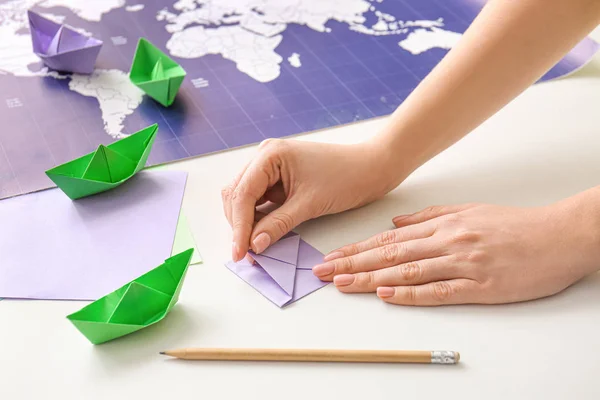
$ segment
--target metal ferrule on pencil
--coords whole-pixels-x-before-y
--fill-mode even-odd
[[[452,351],[431,351],[431,364],[457,364],[460,358],[459,353]]]

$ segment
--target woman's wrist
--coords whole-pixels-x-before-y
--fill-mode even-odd
[[[384,170],[380,173],[386,174],[389,187],[388,191],[393,189],[401,183],[413,172],[429,159],[427,145],[428,139],[424,138],[416,132],[406,132],[404,128],[400,126],[391,117],[390,122],[384,129],[372,138],[368,140],[365,144],[376,157],[376,162],[379,168]]]
[[[402,183],[419,165],[415,165],[410,154],[408,154],[400,147],[393,146],[385,135],[379,134],[367,141],[360,144],[361,157],[368,157],[368,161],[373,179],[377,179],[379,186],[383,186],[385,193],[392,190]]]
[[[551,206],[552,211],[550,214],[551,218],[557,217],[562,220],[561,226],[563,230],[565,239],[573,255],[573,262],[572,266],[581,276],[585,276],[600,270],[600,187],[596,187],[564,200]]]

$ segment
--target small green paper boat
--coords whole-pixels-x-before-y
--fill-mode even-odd
[[[107,146],[100,145],[96,151],[46,171],[47,176],[69,197],[73,200],[106,191],[122,184],[142,169],[145,165],[155,139],[158,125],[154,124]]]
[[[84,336],[93,344],[100,344],[132,333],[161,321],[173,307],[177,303],[184,279],[193,254],[194,249],[189,249],[168,259],[161,265],[120,288],[67,317]]]
[[[136,85],[148,95],[167,108],[173,103],[177,93],[186,75],[185,70],[178,64],[150,42],[143,38],[139,40],[129,76],[132,83]]]

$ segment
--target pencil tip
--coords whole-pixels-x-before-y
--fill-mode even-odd
[[[162,351],[160,352],[159,353],[159,354],[164,355],[166,354],[164,353],[166,352]]]

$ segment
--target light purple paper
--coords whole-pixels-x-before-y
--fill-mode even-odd
[[[323,262],[323,254],[294,234],[290,234],[283,238],[275,245],[268,249],[260,255],[251,254],[257,264],[253,264],[245,259],[237,263],[230,261],[225,264],[227,268],[253,287],[264,296],[275,304],[280,307],[286,306],[329,284],[322,281],[312,273],[312,267]],[[294,266],[275,258],[279,256],[290,260],[290,254],[296,254],[296,262]],[[293,289],[287,286],[291,278],[293,282]]]
[[[276,282],[278,286],[286,292],[290,296],[292,296],[294,291],[296,270],[296,265],[283,262],[268,257],[264,257],[260,255],[252,254],[252,256],[257,264]]]
[[[60,71],[87,74],[93,72],[96,60],[102,46],[103,42],[99,40],[85,35],[66,25],[62,25],[41,16],[33,11],[29,10],[28,15],[33,47],[34,52],[41,58],[48,67]]]
[[[103,193],[73,201],[58,189],[52,189],[0,201],[0,297],[11,298],[80,300],[95,300],[125,284],[161,264],[170,257],[188,173],[177,171],[142,171],[123,185]]]
[[[298,235],[288,237],[286,236],[271,246],[262,253],[261,256],[270,258],[276,260],[278,260],[284,263],[290,264],[295,266],[297,264],[298,254],[298,250],[300,238]],[[255,253],[254,256],[258,256]]]

